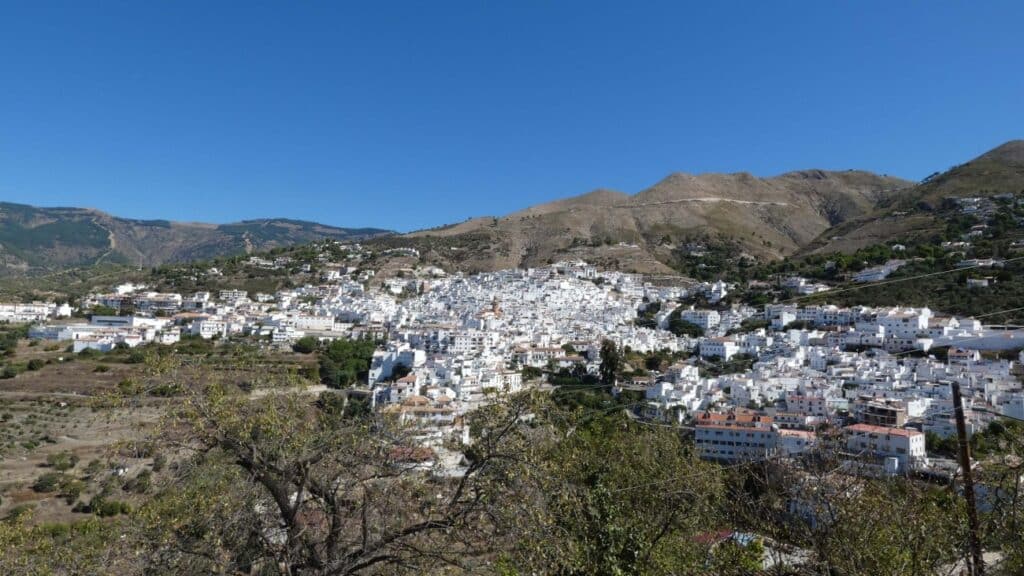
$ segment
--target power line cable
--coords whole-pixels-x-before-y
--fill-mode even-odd
[[[880,281],[860,284],[839,288],[831,289],[813,294],[799,296],[780,301],[779,304],[784,304],[804,300],[816,298],[826,298],[831,295],[860,290],[881,286],[910,281],[981,268],[986,267],[979,264],[968,266],[958,267],[945,270],[921,274],[912,276],[881,280]],[[1024,256],[1020,256],[1003,260],[1003,264],[1024,260]]]

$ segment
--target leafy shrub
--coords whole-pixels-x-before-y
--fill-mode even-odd
[[[85,489],[86,485],[82,480],[72,479],[63,483],[60,488],[60,495],[69,506],[74,503]]]
[[[318,347],[319,343],[318,339],[312,336],[305,336],[295,342],[292,346],[293,351],[302,354],[309,354],[315,351]]]
[[[149,391],[150,396],[163,397],[170,397],[175,396],[181,393],[182,389],[179,384],[169,383],[165,383],[156,386]]]
[[[5,519],[13,522],[31,512],[35,506],[29,503],[13,506],[9,511]]]
[[[93,512],[100,517],[110,517],[122,514],[131,514],[131,506],[126,502],[115,500],[99,499],[98,503],[95,498],[90,505]]]
[[[101,461],[97,459],[92,459],[87,465],[84,470],[84,473],[89,476],[93,476],[97,474],[101,471],[103,466]]]
[[[78,456],[68,451],[63,451],[58,453],[54,453],[47,456],[47,465],[61,472],[69,470],[75,466],[79,460]]]
[[[56,472],[47,472],[36,479],[32,486],[32,490],[38,493],[50,493],[55,491],[61,486],[63,479],[63,474]]]
[[[150,489],[152,476],[152,472],[144,469],[137,474],[136,477],[131,479],[124,484],[122,488],[127,492],[140,493],[145,493]]]
[[[127,378],[119,382],[117,386],[119,393],[125,396],[133,396],[139,394],[142,390],[141,385],[134,378]]]

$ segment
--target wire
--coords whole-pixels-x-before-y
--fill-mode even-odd
[[[988,335],[984,336],[973,336],[950,341],[946,343],[939,344],[934,348],[940,348],[951,347],[962,343],[988,339],[993,338],[993,335]],[[988,317],[1024,310],[1024,306],[977,315],[972,318],[976,319]],[[920,349],[913,349],[889,354],[892,356],[899,356],[916,353],[928,352]],[[1024,347],[1024,340],[1020,343]]]
[[[1004,413],[998,412],[984,408],[980,408],[971,406],[964,406],[965,413],[966,411],[974,412],[979,412],[993,415],[995,416],[1017,421],[1024,422],[1024,419],[1008,415]],[[954,412],[936,412],[925,418],[934,417],[949,417],[954,415]]]
[[[970,407],[969,410],[991,414],[1000,417],[1022,422],[1024,422],[1024,419],[1008,415],[1007,414],[984,408],[976,408]]]
[[[800,296],[777,302],[781,304],[816,298],[826,298],[830,295],[842,293],[909,281],[980,268],[984,267],[979,264],[970,266],[960,267],[940,271],[921,274],[913,276],[882,280],[876,282],[859,284],[842,288],[833,289],[813,294]],[[1021,256],[1003,260],[1003,264],[1024,260],[1024,256]]]

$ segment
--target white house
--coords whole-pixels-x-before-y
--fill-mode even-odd
[[[853,276],[853,280],[860,283],[878,281],[886,278],[906,263],[901,260],[891,260],[883,265],[867,268],[858,272]]]
[[[815,416],[824,417],[828,415],[826,399],[822,396],[804,395],[800,394],[788,393],[785,397],[786,406],[788,411],[811,415]]]
[[[776,452],[778,438],[778,432],[772,425],[772,418],[756,414],[736,413],[723,414],[703,413],[696,418],[695,441],[700,458],[724,461],[763,460]]]
[[[386,350],[378,350],[373,353],[368,377],[371,384],[390,378],[395,368],[400,364],[410,369],[414,370],[423,366],[426,361],[426,354],[424,350],[411,348],[403,344],[397,346],[393,346]]]
[[[914,469],[927,463],[927,457],[924,433],[914,430],[864,424],[856,424],[844,428],[847,449],[852,452],[869,454],[882,457],[894,457],[898,462],[901,470],[908,469]]]
[[[784,429],[780,429],[777,433],[777,439],[778,449],[781,454],[789,456],[800,454],[810,450],[817,444],[817,437],[815,432],[806,430]]]
[[[680,318],[685,321],[696,325],[702,328],[702,330],[707,331],[719,325],[721,317],[717,311],[713,310],[697,310],[692,308],[681,313]]]
[[[710,303],[717,303],[726,297],[728,293],[728,285],[721,281],[716,281],[707,288],[705,292],[706,297]]]
[[[739,347],[737,343],[733,338],[727,337],[719,337],[715,338],[708,338],[701,341],[700,346],[700,356],[707,358],[718,357],[724,360],[728,360],[739,352]]]
[[[190,334],[197,335],[204,339],[210,339],[216,337],[225,337],[228,333],[228,325],[225,321],[207,318],[202,319],[197,319],[193,321],[190,327]]]

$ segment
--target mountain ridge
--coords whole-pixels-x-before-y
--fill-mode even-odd
[[[1004,143],[946,171],[934,173],[907,191],[880,204],[877,209],[857,218],[851,219],[828,231],[804,248],[800,253],[850,252],[881,241],[888,241],[900,237],[923,237],[945,226],[940,213],[947,199],[971,196],[987,196],[1024,191],[1024,140],[1016,139]]]
[[[439,262],[470,270],[539,265],[562,257],[578,257],[611,267],[621,267],[640,272],[670,273],[678,245],[712,239],[738,240],[742,249],[757,257],[777,258],[794,252],[834,224],[872,211],[881,200],[914,183],[910,181],[858,171],[802,170],[762,179],[745,172],[727,174],[715,173],[694,175],[676,171],[634,194],[601,189],[524,208],[504,216],[479,217],[438,229],[422,230],[385,240],[389,244],[407,241],[429,251],[431,237],[467,246],[449,246],[460,253],[455,261],[434,250]]]
[[[542,265],[561,259],[584,259],[602,267],[636,272],[672,274],[695,265],[692,257],[715,245],[721,254],[754,262],[815,253],[848,252],[874,244],[929,234],[942,226],[948,198],[1024,191],[1024,140],[1011,140],[950,169],[917,182],[860,170],[799,169],[764,178],[746,172],[693,174],[672,172],[635,194],[603,188],[527,207],[501,216],[484,216],[401,235],[374,228],[341,228],[287,218],[248,219],[226,224],[193,223],[119,218],[96,209],[67,207],[39,208],[21,204],[0,203],[0,263],[8,274],[109,262],[150,265],[253,252],[326,238],[369,241],[383,247],[415,247],[421,254],[420,261],[456,270],[481,271]]]
[[[762,178],[746,172],[693,174],[673,172],[634,194],[604,189],[530,206],[503,216],[476,217],[453,225],[382,239],[385,244],[416,246],[429,262],[469,271],[540,265],[559,259],[581,258],[606,267],[645,273],[675,273],[708,243],[729,247],[727,253],[754,261],[816,253],[851,252],[878,242],[891,242],[935,232],[943,226],[941,208],[949,197],[996,194],[1024,190],[1024,140],[1011,140],[944,172],[936,172],[920,183],[861,170],[802,169]]]
[[[280,218],[250,219],[224,224],[121,218],[94,208],[63,207],[38,207],[26,204],[0,202],[0,274],[30,274],[108,262],[145,266],[231,255],[305,243],[320,239],[356,240],[370,238],[392,232],[373,228],[342,228],[294,219]]]

